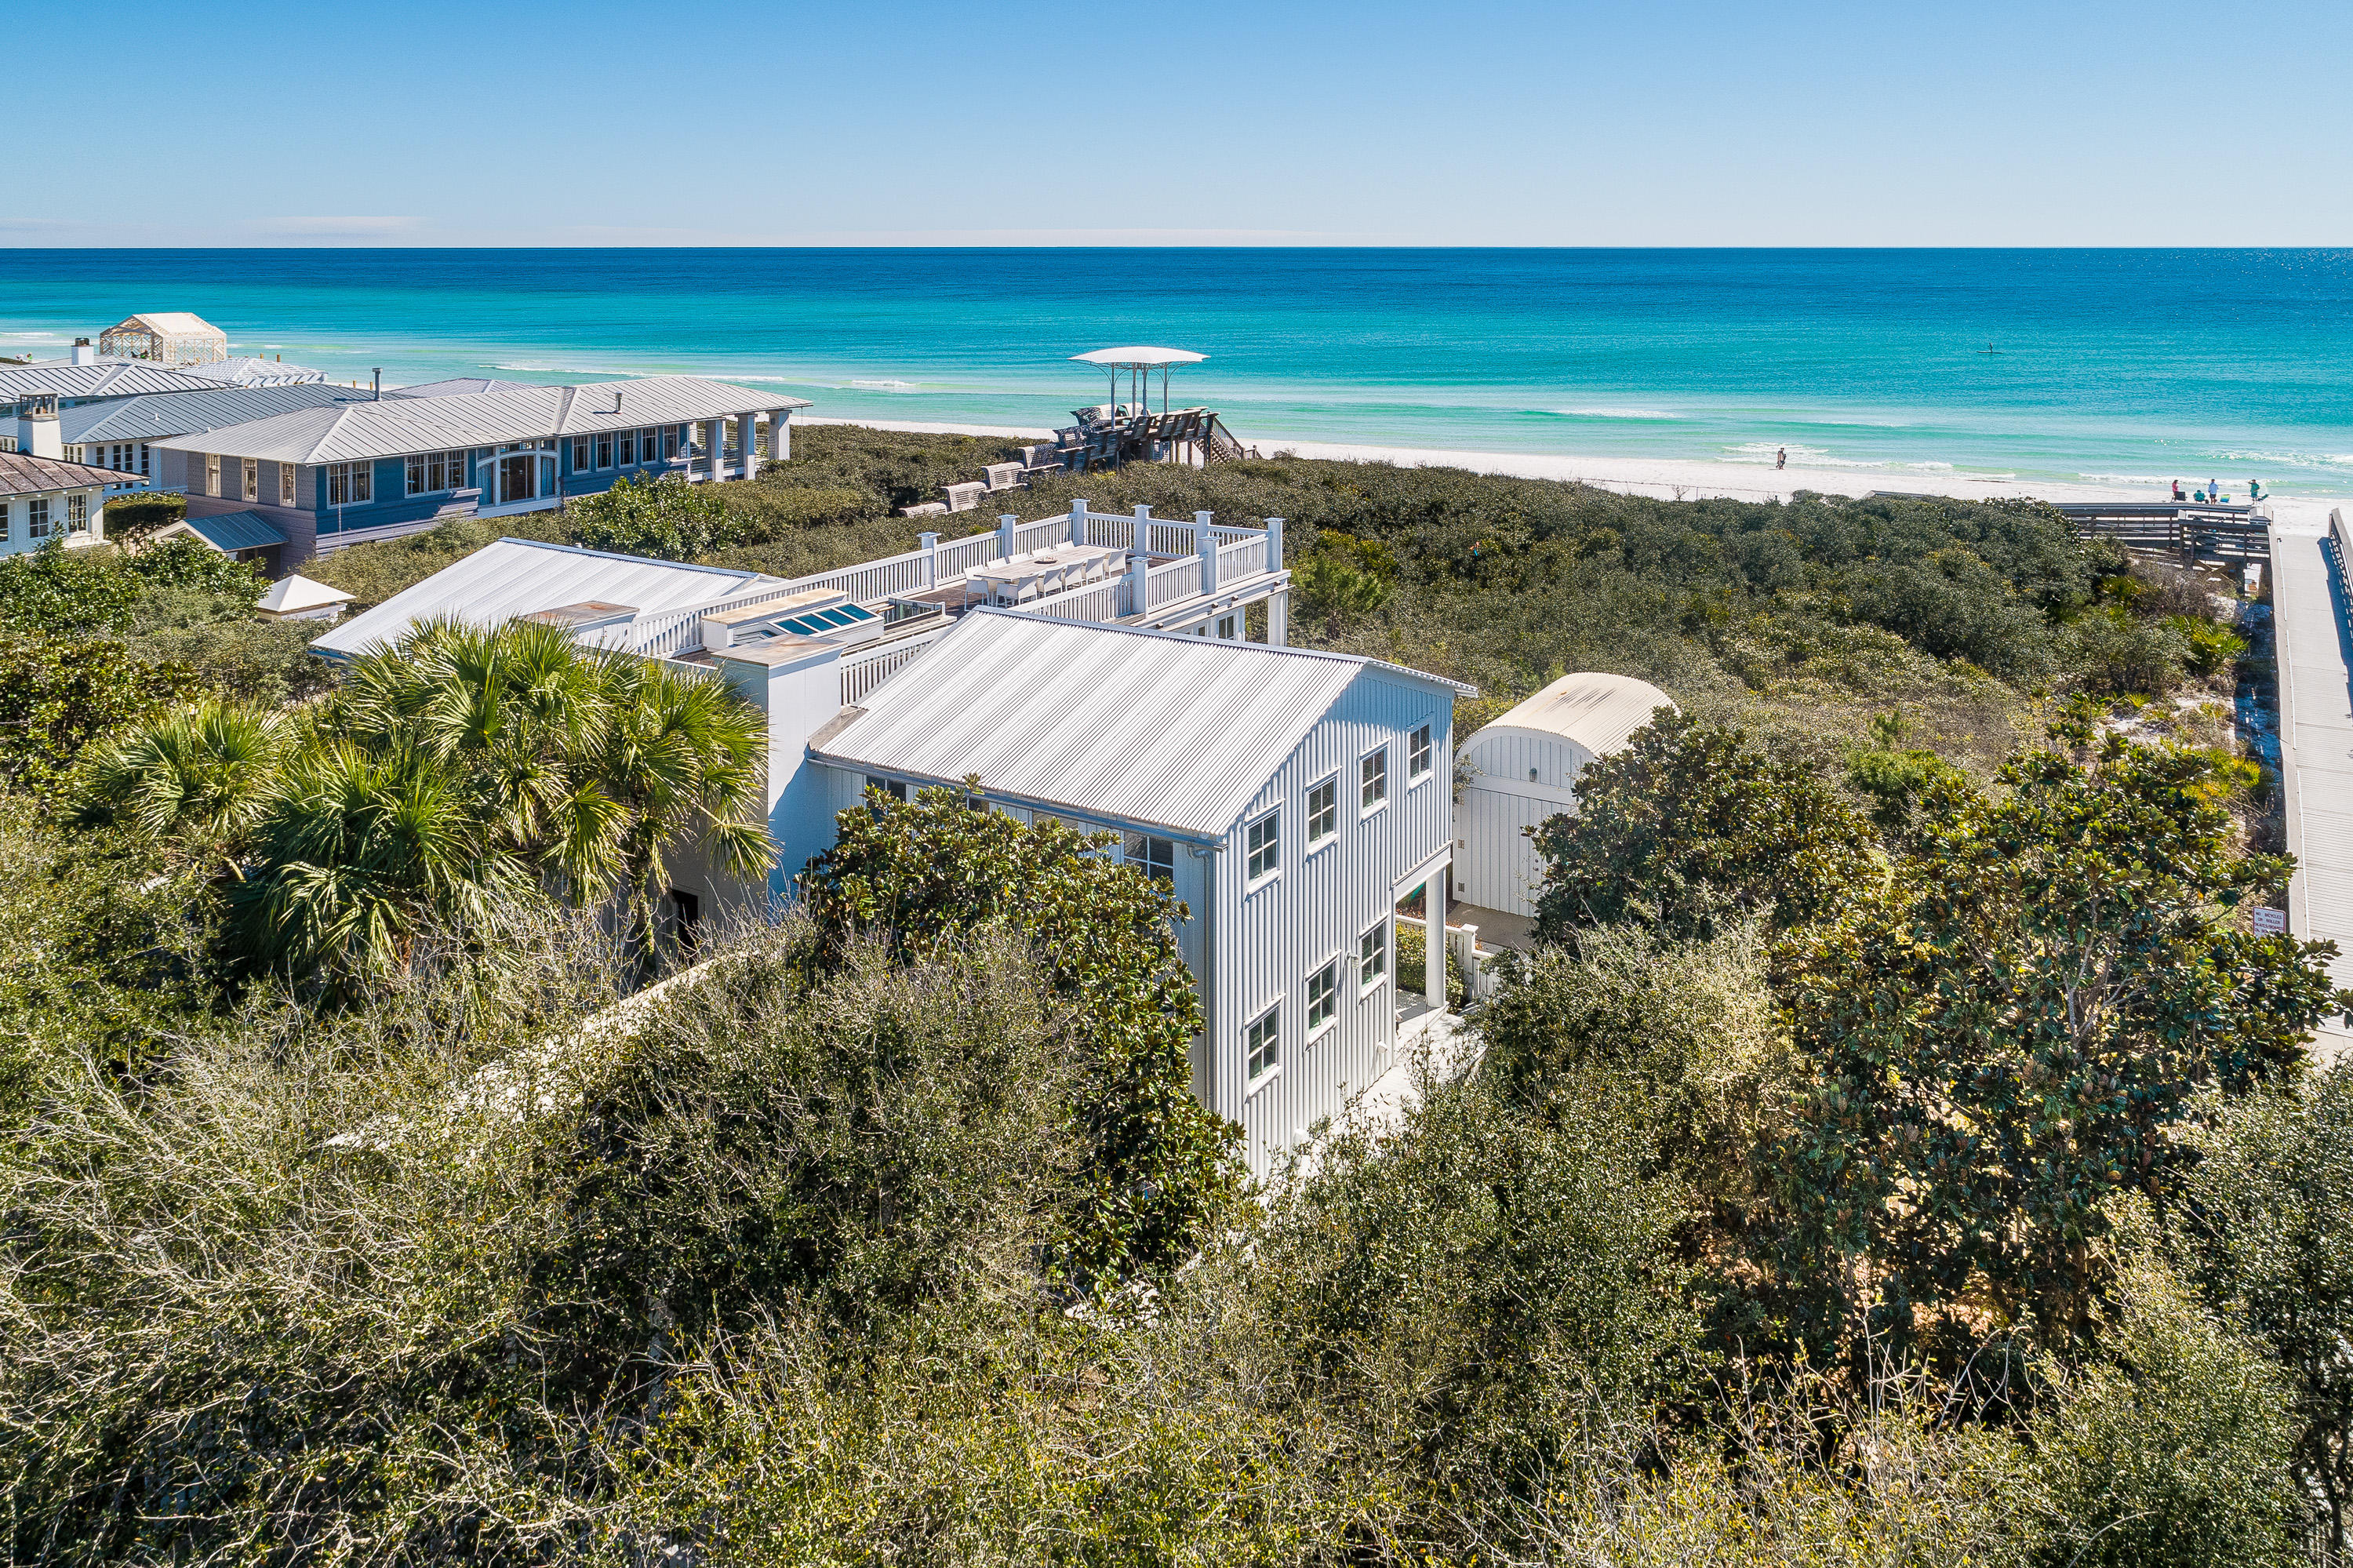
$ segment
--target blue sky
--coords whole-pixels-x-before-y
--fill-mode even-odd
[[[397,5],[118,0],[100,13],[67,5],[1,5],[12,153],[0,168],[0,245],[829,244],[2339,245],[2353,241],[2353,144],[2342,65],[2353,56],[2353,5],[2343,4],[624,4],[417,0]]]

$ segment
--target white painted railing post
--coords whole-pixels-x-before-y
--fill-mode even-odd
[[[999,514],[997,533],[998,536],[997,554],[999,559],[1009,559],[1016,552],[1016,534],[1018,520],[1014,514]]]
[[[1084,546],[1087,543],[1087,535],[1088,503],[1082,498],[1073,500],[1070,512],[1070,543],[1075,546]]]
[[[1131,552],[1137,556],[1148,556],[1150,552],[1151,511],[1150,505],[1139,503],[1134,506],[1132,525]]]
[[[1264,569],[1271,574],[1280,572],[1283,567],[1283,535],[1284,518],[1270,517],[1265,520],[1267,541],[1267,556]]]
[[[919,546],[924,556],[923,568],[923,578],[925,588],[935,588],[938,585],[937,551],[940,535],[935,532],[919,533]]]
[[[1193,514],[1198,553],[1200,559],[1200,591],[1206,595],[1218,591],[1218,539],[1214,530],[1212,512],[1203,511]]]
[[[1269,597],[1266,628],[1267,645],[1280,647],[1287,645],[1287,624],[1288,591],[1277,591]]]
[[[1149,585],[1150,556],[1139,547],[1130,554],[1127,575],[1127,614],[1141,615],[1149,609]]]

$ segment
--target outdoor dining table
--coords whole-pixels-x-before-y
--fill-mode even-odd
[[[1016,604],[1029,598],[1041,598],[1109,577],[1124,560],[1124,552],[1113,546],[1071,546],[1035,551],[1029,556],[975,568],[966,575],[970,580],[987,585],[993,602]]]

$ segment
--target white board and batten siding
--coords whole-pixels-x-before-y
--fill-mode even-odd
[[[1317,1122],[1332,1116],[1394,1065],[1397,963],[1393,907],[1399,880],[1445,851],[1451,833],[1450,768],[1452,693],[1368,668],[1333,704],[1238,820],[1215,858],[1213,983],[1208,991],[1208,1083],[1197,1086],[1211,1107],[1244,1128],[1250,1168],[1261,1176]],[[1247,876],[1249,829],[1271,810],[1281,812],[1280,863],[1272,874],[1253,882]],[[1334,777],[1338,784],[1339,829],[1330,840],[1312,846],[1305,842],[1308,793]],[[1247,1031],[1271,1008],[1278,1011],[1278,1065],[1254,1081],[1248,1073]],[[1339,968],[1335,1016],[1311,1038],[1306,1029],[1309,979],[1329,962]],[[1388,802],[1368,813],[1360,808],[1361,762],[1369,752],[1386,747],[1388,758]],[[1359,983],[1360,938],[1375,926],[1382,928],[1386,973],[1370,987]],[[1408,778],[1409,736],[1423,724],[1432,730],[1432,766],[1419,779]]]
[[[1452,894],[1459,901],[1532,918],[1543,864],[1528,832],[1554,816],[1575,814],[1577,779],[1588,765],[1623,747],[1630,736],[1672,702],[1660,688],[1630,677],[1584,672],[1556,681],[1465,740],[1461,756],[1465,784],[1455,827],[1457,854]]]

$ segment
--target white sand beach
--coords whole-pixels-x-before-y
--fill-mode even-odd
[[[1482,473],[1576,482],[1623,493],[1672,499],[1728,498],[1747,501],[1785,501],[1799,490],[1857,497],[1874,491],[1952,496],[1966,499],[2031,498],[2055,502],[2122,501],[2166,503],[2171,496],[2162,486],[2092,485],[1977,479],[1945,471],[1791,466],[1778,471],[1765,463],[1493,452],[1261,440],[1254,444],[1268,456],[1286,452],[1306,458],[1391,462],[1402,466],[1457,467]],[[853,424],[881,429],[964,434],[1027,440],[1048,440],[1053,432],[1044,429],[801,418],[795,422],[808,425]],[[2325,525],[2329,511],[2346,503],[2266,494],[2264,503],[2275,517],[2300,524]],[[2181,475],[2186,491],[2201,487],[2205,475]]]

